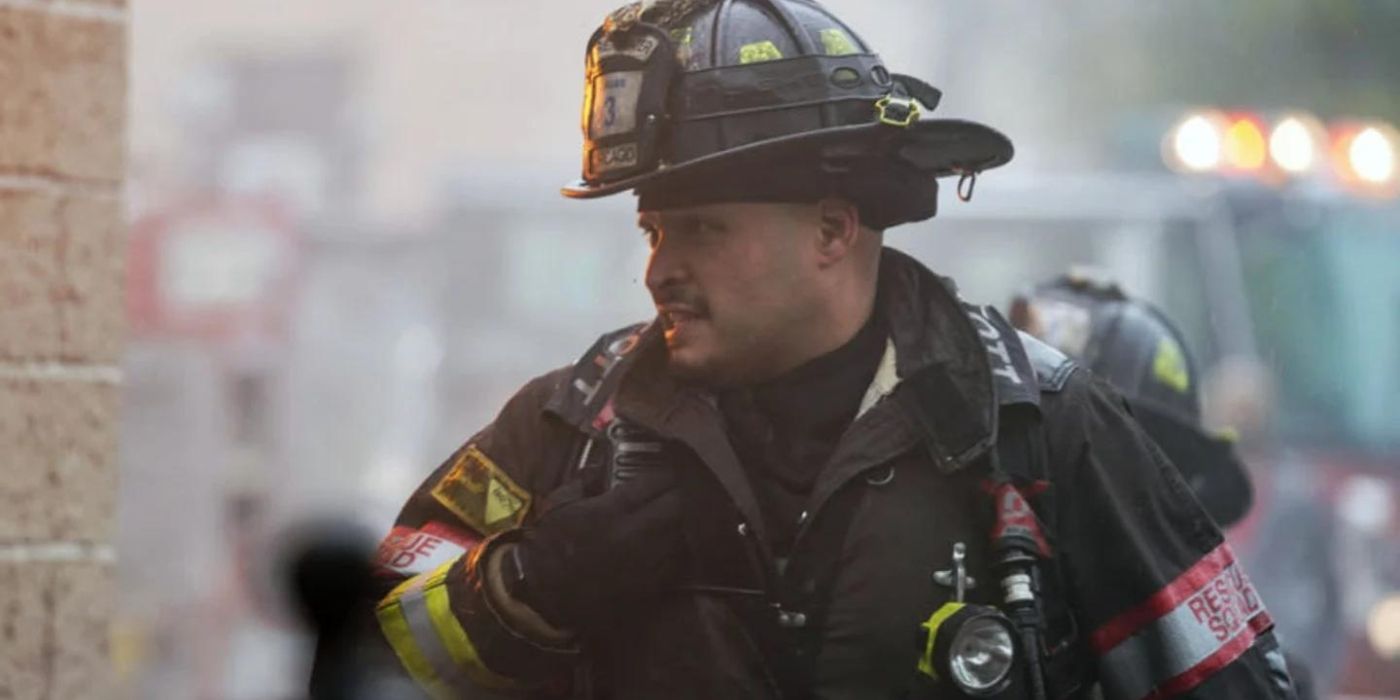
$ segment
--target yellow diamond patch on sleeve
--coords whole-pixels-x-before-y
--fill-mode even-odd
[[[511,518],[522,512],[524,504],[524,500],[511,491],[509,486],[493,478],[488,489],[485,510],[485,524],[490,527]]]
[[[487,536],[519,526],[523,521],[531,500],[531,495],[474,445],[470,445],[461,452],[450,470],[431,488],[431,495],[440,504],[477,532]]]

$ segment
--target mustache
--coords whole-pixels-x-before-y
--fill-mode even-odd
[[[652,295],[655,306],[659,307],[675,306],[687,309],[698,314],[708,314],[708,305],[698,291],[690,288],[674,287],[668,287],[655,291]]]

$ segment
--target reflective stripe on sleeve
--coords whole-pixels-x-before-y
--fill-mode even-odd
[[[437,700],[451,697],[453,690],[439,682],[437,673],[428,658],[420,651],[401,607],[396,601],[389,601],[401,591],[397,589],[375,611],[382,631],[401,662],[415,682]]]
[[[399,658],[416,682],[436,698],[459,698],[475,686],[501,689],[518,687],[513,681],[492,671],[485,666],[472,642],[451,609],[445,576],[456,560],[444,564],[430,572],[407,580],[387,596],[378,606],[377,613],[381,628]]]
[[[376,568],[381,575],[409,577],[430,572],[442,564],[457,559],[479,543],[481,537],[440,522],[430,522],[420,527],[396,526],[380,544],[375,555]]]
[[[1100,659],[1101,676],[1108,697],[1130,699],[1169,697],[1190,690],[1243,654],[1259,635],[1272,627],[1272,621],[1227,544],[1222,544],[1137,607],[1124,612],[1095,631],[1089,640]]]

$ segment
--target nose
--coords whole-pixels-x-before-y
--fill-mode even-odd
[[[686,268],[678,246],[667,242],[667,236],[661,234],[652,248],[648,259],[645,277],[645,283],[653,297],[659,296],[660,291],[685,281]]]

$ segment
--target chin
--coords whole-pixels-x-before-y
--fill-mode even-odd
[[[684,381],[706,384],[722,383],[724,374],[713,356],[693,347],[684,346],[677,348],[668,348],[668,360],[667,365],[670,372],[678,378]]]
[[[693,377],[705,374],[712,363],[707,361],[704,355],[691,348],[668,348],[667,358],[670,371],[680,376]]]

